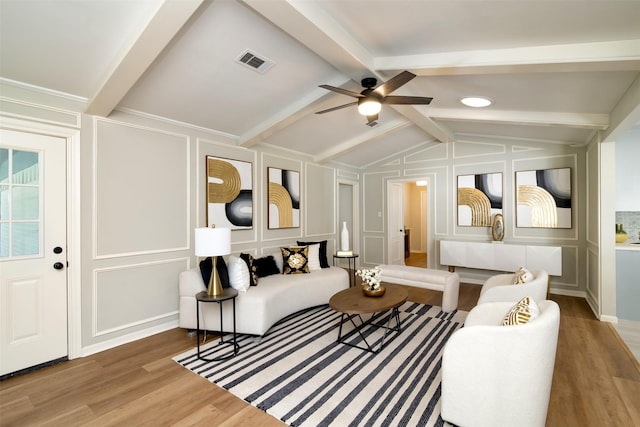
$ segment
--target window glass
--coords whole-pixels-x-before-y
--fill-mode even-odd
[[[5,148],[0,148],[0,183],[4,183],[8,182],[8,173],[9,163],[8,158],[9,154],[9,150]]]
[[[36,221],[31,223],[13,223],[12,244],[12,255],[15,256],[39,255],[39,225]]]
[[[39,191],[38,187],[26,187],[14,186],[12,194],[12,220],[37,220],[39,217]]]
[[[12,180],[14,184],[30,184],[37,185],[39,178],[38,152],[30,152],[15,150],[13,150]]]

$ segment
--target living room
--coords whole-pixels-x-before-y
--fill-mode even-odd
[[[338,249],[338,183],[353,183],[358,208],[358,229],[351,230],[361,267],[387,263],[388,215],[387,183],[397,179],[427,179],[429,268],[447,269],[439,263],[438,241],[451,240],[491,241],[490,228],[457,225],[457,176],[488,173],[502,173],[506,242],[563,246],[562,275],[551,277],[551,294],[586,301],[595,319],[617,321],[615,223],[615,142],[640,121],[640,82],[636,48],[636,59],[623,59],[610,53],[604,71],[586,71],[596,59],[595,52],[574,76],[577,84],[561,94],[577,95],[572,104],[586,104],[598,98],[597,107],[563,111],[565,105],[552,97],[572,80],[546,81],[564,64],[559,60],[531,81],[515,81],[515,76],[494,70],[481,83],[463,81],[456,73],[472,74],[479,62],[436,81],[435,67],[416,78],[411,95],[450,95],[455,91],[446,85],[464,84],[467,90],[495,87],[501,79],[511,92],[529,83],[534,89],[544,90],[545,104],[553,107],[545,113],[525,100],[510,102],[525,105],[518,113],[505,113],[502,116],[475,111],[465,121],[459,108],[438,107],[438,97],[434,96],[432,114],[417,118],[414,110],[403,113],[384,105],[377,127],[365,126],[365,119],[354,111],[312,114],[350,100],[339,96],[327,98],[319,83],[359,90],[361,67],[353,75],[336,69],[307,48],[314,35],[295,40],[253,8],[267,7],[255,2],[199,2],[125,91],[106,78],[116,79],[114,60],[126,51],[140,60],[140,52],[121,48],[144,26],[137,22],[119,35],[115,50],[96,49],[102,38],[83,27],[93,47],[85,48],[71,32],[61,35],[54,28],[76,28],[83,12],[93,19],[99,11],[89,8],[73,12],[44,1],[38,14],[19,3],[2,0],[2,129],[30,134],[48,134],[64,141],[66,159],[66,243],[68,264],[64,353],[71,359],[84,358],[177,327],[177,279],[180,272],[194,266],[193,229],[206,224],[205,161],[207,155],[251,163],[253,189],[253,227],[232,231],[232,252],[247,252],[259,256],[301,238],[328,239],[331,253]],[[281,77],[283,90],[289,84],[307,87],[282,103],[276,92],[260,92],[263,111],[256,111],[244,94],[264,85],[253,70],[230,68],[229,74],[249,72],[251,84],[234,87],[223,93],[224,84],[193,94],[190,102],[180,94],[191,74],[165,91],[156,90],[164,69],[160,63],[172,50],[206,26],[201,21],[212,15],[227,25],[251,24],[264,31],[233,45],[233,55],[227,52],[228,34],[206,36],[221,41],[219,49],[235,57],[235,47],[273,36],[273,51],[267,51],[268,58],[288,49],[300,55],[300,63],[320,64],[298,72],[309,80],[299,82],[291,74]],[[571,172],[572,226],[561,229],[516,227],[515,172],[569,167]],[[301,214],[299,228],[268,228],[267,175],[268,167],[300,172]],[[625,29],[625,40],[640,39],[627,10],[617,11],[615,25],[607,18],[602,27]],[[480,284],[495,272],[481,270],[459,270],[464,283]],[[73,68],[83,60],[70,60],[70,51],[77,50],[89,65],[99,55],[107,57],[100,69]],[[158,4],[138,2],[130,14],[148,22]],[[381,83],[410,66],[376,70]],[[64,60],[56,61],[47,56],[47,39],[60,40],[52,48]],[[237,130],[227,131],[223,124],[203,126],[211,115],[217,122],[232,121]],[[159,114],[153,106],[162,100],[175,114]],[[113,11],[115,24],[98,23],[118,35],[118,15]],[[299,70],[283,58],[270,71],[289,67]],[[296,9],[285,2],[270,2],[273,7]],[[119,101],[112,110],[107,95],[115,94]],[[304,117],[297,126],[284,126],[301,114]],[[578,137],[558,137],[561,134],[578,129]],[[209,74],[207,78],[224,80],[228,75]],[[31,29],[36,50],[24,32]],[[304,106],[297,105],[311,95],[314,101]],[[202,98],[221,98],[214,106]],[[34,24],[43,24],[42,32],[34,32]],[[291,116],[279,117],[289,105]],[[191,61],[191,55],[170,60]],[[241,91],[240,104],[231,104]],[[596,54],[605,58],[603,45]],[[524,121],[523,129],[516,131],[517,123]],[[590,14],[588,23],[599,22]],[[374,20],[376,10],[366,12]],[[371,130],[375,137],[360,134]]]

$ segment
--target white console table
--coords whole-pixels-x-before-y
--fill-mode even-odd
[[[541,246],[495,243],[452,241],[441,240],[440,245],[440,264],[448,266],[451,272],[456,267],[460,267],[511,272],[516,270],[521,266],[531,270],[545,270],[549,275],[562,276],[562,246]]]

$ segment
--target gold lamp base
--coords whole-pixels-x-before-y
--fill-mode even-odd
[[[212,297],[218,297],[222,295],[223,291],[217,270],[217,256],[212,256],[212,271],[208,287],[208,295]]]

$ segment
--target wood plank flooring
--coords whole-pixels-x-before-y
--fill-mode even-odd
[[[183,329],[175,329],[84,358],[73,360],[0,382],[0,426],[191,426],[195,425],[218,426],[282,426],[282,423],[178,365],[170,358],[196,345],[194,336]],[[595,319],[583,299],[553,295],[561,310],[561,327],[547,425],[567,427],[640,426],[640,370],[611,326]],[[462,283],[460,291],[460,309],[470,310],[476,303],[481,287]],[[441,305],[441,293],[410,287],[410,299],[418,302]]]

